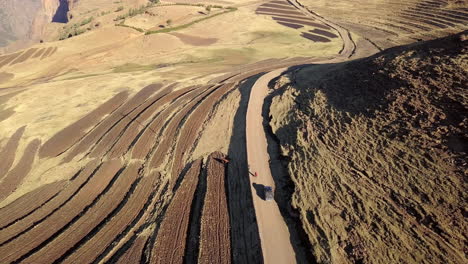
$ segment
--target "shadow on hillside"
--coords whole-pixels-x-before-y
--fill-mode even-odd
[[[227,167],[227,191],[231,230],[231,257],[233,263],[263,263],[263,259],[259,234],[254,208],[248,170],[246,146],[246,112],[252,86],[261,74],[248,78],[239,88],[241,94],[240,103],[234,118],[233,131],[230,141],[228,155],[231,160]]]
[[[292,196],[294,192],[294,183],[288,173],[287,168],[288,157],[281,156],[279,145],[279,141],[273,133],[269,123],[270,119],[269,110],[272,102],[272,98],[276,96],[280,91],[276,90],[268,95],[264,100],[262,112],[264,128],[268,146],[267,146],[270,159],[270,169],[275,185],[274,195],[282,216],[289,230],[291,243],[295,252],[296,259],[296,263],[318,263],[315,257],[312,253],[312,247],[307,234],[304,229],[300,218],[299,217],[299,212],[291,206]],[[302,65],[289,68],[287,72],[290,73],[307,65]],[[278,79],[274,79],[267,85],[271,88]]]
[[[52,22],[61,23],[67,23],[68,21],[68,17],[69,7],[68,0],[60,0],[58,9],[57,10],[52,19]]]

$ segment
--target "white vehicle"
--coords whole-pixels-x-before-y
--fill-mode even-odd
[[[274,200],[274,195],[272,187],[268,186],[265,186],[264,189],[264,196],[266,201]]]

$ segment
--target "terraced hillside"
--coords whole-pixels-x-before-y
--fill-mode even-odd
[[[428,40],[460,32],[461,30],[465,30],[468,22],[468,2],[461,0],[409,0],[405,1],[397,0],[388,1],[384,0],[373,1],[367,0],[352,1],[340,0],[331,2],[324,0],[292,0],[292,2],[296,2],[314,12],[349,29],[362,37],[369,39],[381,49],[388,48],[397,45],[406,44],[423,40]]]
[[[282,154],[290,160],[288,169],[295,186],[291,204],[300,211],[300,218],[311,243],[313,252],[318,263],[465,263],[467,227],[465,223],[466,176],[467,130],[466,117],[468,113],[467,74],[467,31],[457,35],[427,42],[394,48],[370,57],[345,63],[317,65],[302,69],[288,82],[283,81],[278,94],[273,100],[270,113],[273,131],[281,143]]]
[[[0,215],[3,219],[0,231],[0,263],[22,262],[26,263],[51,262],[70,263],[83,262],[121,262],[127,259],[146,259],[152,263],[182,263],[187,257],[213,258],[211,234],[216,234],[227,250],[217,258],[229,261],[231,246],[241,257],[248,252],[239,252],[238,234],[231,242],[229,221],[240,216],[229,213],[224,180],[226,165],[220,160],[225,156],[219,151],[210,156],[203,173],[201,159],[191,163],[191,155],[200,140],[202,129],[214,115],[218,105],[240,87],[239,79],[234,78],[237,73],[232,73],[220,83],[198,86],[179,87],[177,83],[167,85],[159,84],[150,85],[131,96],[125,91],[118,93],[78,120],[59,131],[42,143],[37,139],[32,140],[24,151],[24,155],[14,167],[20,140],[28,126],[20,127],[2,146],[1,178]],[[37,168],[51,163],[52,170],[68,167],[72,164],[82,164],[69,173],[65,179],[32,190],[21,196],[9,197],[26,180],[37,179]],[[223,208],[222,215],[225,221],[222,229],[217,229],[218,215],[214,219],[212,214],[221,212],[219,208]],[[200,218],[192,218],[193,210],[202,203],[204,212]],[[194,241],[194,234],[199,234],[204,238],[202,242],[183,247],[187,241]],[[253,68],[248,76],[272,66],[265,63],[264,68]],[[235,226],[248,225],[252,222],[236,221]],[[259,247],[258,239],[253,235],[251,243]],[[199,175],[205,175],[204,184],[198,183]],[[178,226],[172,223],[177,220],[182,221]],[[188,250],[194,254],[186,256]],[[20,244],[22,249],[14,250]],[[180,240],[173,240],[175,235]]]
[[[455,263],[462,261],[466,234],[461,189],[464,146],[465,114],[466,50],[464,42],[435,41],[429,53],[416,44],[408,51],[398,48],[368,59],[343,62],[372,54],[381,48],[447,34],[465,27],[465,3],[439,4],[434,1],[337,1],[343,16],[330,6],[331,1],[261,0],[158,1],[140,0],[64,0],[72,10],[41,29],[46,38],[27,47],[0,56],[0,263],[263,263],[282,255],[291,263],[388,263],[420,262]],[[282,149],[287,157],[273,157],[273,135],[261,133],[270,120],[279,139],[294,141]],[[265,99],[263,94],[277,80],[277,84],[271,115],[267,113],[270,98]],[[411,32],[384,25],[390,21],[417,25]],[[281,239],[263,239],[269,222],[281,227],[281,232],[268,233]],[[262,196],[266,185],[273,187],[275,200],[265,201]],[[324,76],[323,87],[310,89],[309,84]],[[288,160],[290,177],[279,169]],[[422,9],[434,11],[431,24]],[[51,11],[58,2],[42,1]],[[406,86],[425,91],[420,93],[405,91]],[[370,12],[353,12],[361,4]],[[404,16],[421,16],[412,22]],[[445,173],[449,176],[443,179],[435,177]]]
[[[38,61],[44,59],[53,55],[58,49],[57,47],[50,47],[46,48],[32,48],[14,53],[0,56],[0,69],[4,67],[11,66],[17,64],[26,62],[29,60],[33,60]]]
[[[295,7],[286,1],[275,0],[261,5],[257,8],[256,13],[258,14],[271,16],[273,20],[277,21],[278,24],[295,29],[301,32],[301,36],[315,42],[330,42],[330,38],[338,38],[336,31],[328,25],[309,16],[306,16]]]

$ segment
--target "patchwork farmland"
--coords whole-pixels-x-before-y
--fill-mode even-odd
[[[256,13],[260,15],[268,15],[279,24],[288,27],[298,30],[301,34],[301,36],[315,42],[330,42],[330,38],[338,38],[336,31],[328,25],[317,19],[309,13],[306,15],[287,1],[275,0],[261,5],[256,9]]]
[[[18,52],[11,54],[0,56],[0,68],[8,66],[14,66],[12,65],[23,63],[30,60],[41,60],[51,56],[56,52],[57,52],[58,48],[56,47],[50,47],[46,48],[31,48],[21,52]]]
[[[406,261],[420,263],[462,263],[466,241],[463,202],[467,196],[460,192],[464,162],[465,91],[460,83],[466,82],[466,55],[457,54],[466,50],[468,7],[464,0],[259,0],[160,1],[138,0],[113,1],[103,0],[64,1],[70,6],[55,7],[55,0],[47,0],[31,23],[30,42],[19,42],[0,50],[0,106],[0,263],[336,263],[397,263]],[[400,143],[413,136],[431,151],[413,155]],[[419,170],[432,185],[424,189],[406,179],[394,180],[401,171],[411,171],[416,183],[423,183]],[[380,116],[383,126],[366,134],[364,125],[375,125],[373,117]],[[436,102],[444,107],[425,114],[423,106]],[[379,154],[368,153],[379,145],[393,161]],[[56,15],[68,18],[68,23],[46,22]],[[404,89],[425,82],[419,93]],[[440,87],[431,102],[424,99]],[[433,177],[444,173],[450,171],[443,180]],[[458,112],[460,116],[447,118],[447,113]],[[435,47],[424,54],[421,47]],[[445,52],[445,42],[454,52]],[[437,67],[437,61],[452,62]],[[456,33],[448,39],[435,40]]]

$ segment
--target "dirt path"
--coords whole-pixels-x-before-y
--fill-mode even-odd
[[[269,72],[258,79],[252,88],[248,105],[246,117],[246,138],[248,162],[249,166],[251,188],[261,243],[264,263],[296,263],[295,253],[290,240],[290,234],[286,224],[280,212],[278,205],[275,201],[265,201],[263,190],[264,186],[271,186],[275,190],[275,183],[270,171],[269,160],[269,154],[267,148],[267,141],[263,124],[262,110],[264,101],[269,92],[268,83],[275,78],[287,70],[289,68],[281,68]],[[306,15],[314,18],[334,28],[339,33],[343,43],[343,47],[339,54],[334,58],[326,60],[314,60],[313,63],[332,63],[346,60],[355,53],[356,46],[348,30],[333,23],[316,14],[304,7],[295,0],[290,0],[290,3]],[[257,173],[256,178],[252,175]]]

